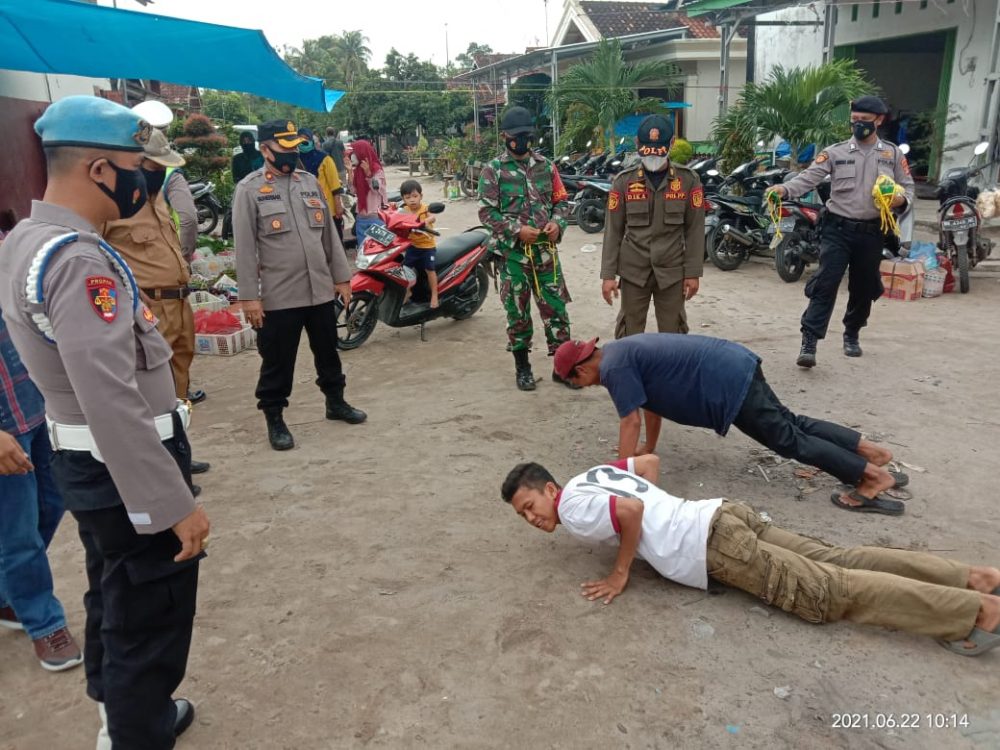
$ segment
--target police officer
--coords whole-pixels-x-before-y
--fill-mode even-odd
[[[831,180],[831,194],[823,227],[819,268],[806,285],[805,292],[810,301],[801,319],[802,342],[796,365],[806,368],[815,367],[817,341],[825,337],[843,275],[849,273],[849,298],[844,320],[843,349],[846,356],[861,357],[859,331],[867,324],[872,304],[883,292],[879,268],[885,239],[872,191],[879,176],[886,175],[905,188],[905,194],[893,198],[892,207],[903,212],[914,200],[914,182],[905,156],[896,145],[880,139],[876,131],[888,116],[888,109],[880,97],[864,96],[851,103],[852,138],[824,149],[809,167],[788,183],[770,189],[782,197],[794,199],[810,191],[828,176]]]
[[[326,398],[326,418],[356,424],[364,421],[367,414],[349,405],[344,398],[345,380],[337,348],[337,296],[348,311],[351,296],[350,281],[352,274],[319,183],[312,174],[296,168],[299,158],[297,147],[305,140],[291,121],[277,120],[260,124],[258,131],[264,166],[241,180],[234,193],[234,234],[240,299],[249,323],[258,329],[258,348],[262,361],[256,392],[258,407],[265,414],[270,444],[276,451],[294,448],[294,440],[282,417],[292,390],[295,364],[302,329],[306,330],[315,361],[318,385]]]
[[[188,303],[190,274],[188,264],[165,192],[169,184],[181,183],[174,190],[187,190],[187,183],[178,171],[168,176],[168,169],[175,170],[185,164],[184,157],[171,149],[165,134],[154,129],[144,149],[144,158],[141,167],[147,187],[148,201],[136,214],[128,219],[109,222],[100,227],[102,236],[123,255],[145,297],[144,301],[158,320],[157,329],[170,345],[173,353],[171,364],[177,396],[181,399],[189,398],[190,368],[194,355],[195,330],[192,310]],[[209,463],[191,460],[191,474],[205,473],[210,468]],[[196,485],[193,489],[196,496],[201,491]]]
[[[571,301],[557,249],[567,225],[568,195],[554,164],[531,148],[535,129],[532,114],[524,107],[511,107],[502,115],[501,126],[506,148],[504,153],[484,166],[479,181],[480,221],[492,230],[491,251],[496,257],[501,297],[507,320],[508,349],[514,355],[517,389],[531,392],[537,388],[529,359],[533,333],[530,304],[533,293],[545,330],[550,357],[560,344],[570,339],[570,326],[566,304]],[[553,380],[574,388],[553,371]]]
[[[639,162],[616,175],[610,190],[601,266],[602,294],[608,305],[621,291],[621,308],[617,321],[615,338],[645,332],[649,306],[652,298],[659,333],[684,333],[688,331],[684,303],[697,293],[703,270],[704,248],[704,196],[699,177],[691,169],[670,163],[668,154],[674,139],[673,127],[667,118],[651,114],[640,123],[636,140]]]
[[[0,258],[0,302],[14,343],[44,398],[53,456],[52,469],[68,510],[74,514],[85,551],[87,572],[85,665],[88,691],[106,717],[97,747],[173,749],[176,736],[190,725],[195,711],[188,701],[171,697],[184,676],[195,610],[199,563],[208,542],[209,521],[189,490],[190,447],[185,436],[188,409],[176,399],[170,364],[172,350],[156,330],[156,318],[142,302],[127,264],[94,230],[105,222],[133,216],[146,202],[146,187],[140,168],[151,127],[127,108],[97,97],[74,96],[52,103],[35,125],[47,157],[48,183],[43,200],[33,203],[30,219],[20,223],[5,240]]]

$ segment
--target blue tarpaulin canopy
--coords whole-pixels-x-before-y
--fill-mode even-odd
[[[250,93],[317,111],[329,111],[344,92],[325,89],[322,80],[299,74],[283,62],[260,31],[203,23],[163,16],[96,6],[71,0],[0,0],[0,68],[44,73],[130,79],[149,79],[179,84]]]

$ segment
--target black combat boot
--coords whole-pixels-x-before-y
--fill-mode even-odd
[[[859,340],[859,333],[856,331],[845,330],[843,337],[843,350],[845,355],[849,357],[861,357],[863,353]]]
[[[532,391],[536,390],[536,382],[530,366],[529,357],[529,351],[525,349],[513,351],[516,367],[516,380],[517,388],[523,391]]]
[[[275,450],[281,451],[288,450],[294,447],[294,439],[283,419],[281,408],[271,408],[263,410],[267,422],[268,436],[271,447]]]
[[[802,341],[800,351],[796,363],[800,367],[807,368],[811,368],[816,365],[817,337],[811,331],[802,331]]]
[[[344,399],[342,394],[338,395],[328,395],[326,398],[326,418],[330,420],[335,420],[344,421],[350,424],[359,424],[363,422],[368,418],[366,413],[349,405]]]

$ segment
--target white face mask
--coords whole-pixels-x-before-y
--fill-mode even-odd
[[[352,166],[357,166],[359,162],[357,156],[353,154],[351,154],[350,159]]]
[[[641,162],[644,168],[650,172],[659,172],[665,170],[669,163],[669,156],[641,156]]]

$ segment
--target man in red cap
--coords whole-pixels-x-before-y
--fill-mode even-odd
[[[555,373],[579,387],[605,385],[620,416],[619,458],[654,453],[663,417],[682,425],[711,428],[723,437],[732,425],[781,456],[820,468],[850,486],[839,488],[831,497],[834,504],[848,511],[902,515],[904,504],[880,495],[885,490],[906,485],[907,476],[884,468],[892,459],[891,451],[862,438],[860,433],[837,424],[791,413],[780,401],[763,376],[759,356],[739,344],[722,339],[701,336],[650,333],[634,335],[608,343],[603,349],[597,348],[597,340],[565,342],[555,353]],[[638,447],[642,409],[658,417],[647,421],[647,442],[642,448]]]

